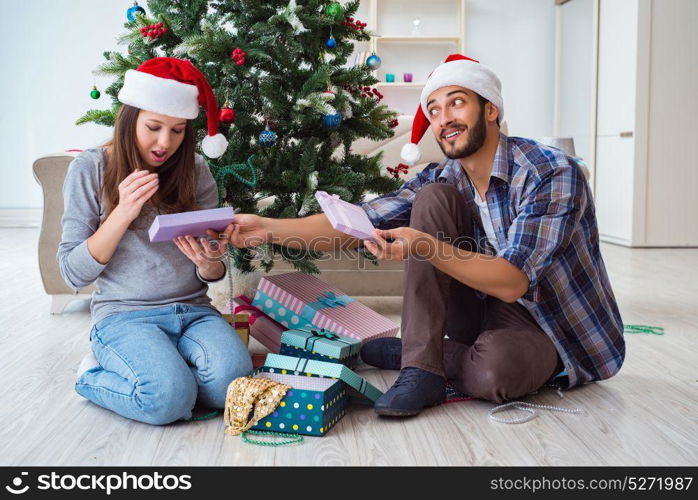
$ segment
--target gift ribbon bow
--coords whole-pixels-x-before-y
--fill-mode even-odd
[[[235,306],[234,314],[239,314],[243,312],[250,312],[250,325],[254,325],[254,322],[261,316],[265,314],[256,307],[252,305],[250,298],[244,295],[240,295],[237,299],[245,303]]]
[[[329,331],[327,331],[323,328],[319,331],[316,329],[301,329],[299,328],[295,331],[300,331],[310,333],[312,337],[308,337],[305,342],[305,350],[313,350],[316,342],[321,339],[325,339],[340,342],[350,347],[351,343],[345,340],[341,339],[339,335]]]
[[[243,312],[250,312],[249,317],[249,325],[253,325],[261,313],[256,307],[249,305],[243,304],[235,307],[234,314],[239,314]]]
[[[322,328],[319,333],[318,331],[313,329],[309,332],[314,336],[312,337],[323,337],[330,340],[338,340],[339,338],[337,334],[324,330],[326,329]]]
[[[331,291],[327,291],[325,294],[318,297],[317,301],[323,304],[327,307],[334,308],[339,307],[337,306],[345,307],[349,301],[345,299],[346,295],[338,297],[335,293]]]
[[[243,302],[243,304],[237,305],[234,309],[234,314],[238,314],[242,312],[249,312],[249,325],[253,325],[258,318],[262,317],[266,317],[270,321],[278,325],[278,323],[267,316],[259,308],[252,305],[252,300],[248,297],[244,295],[241,295],[235,299]],[[279,326],[283,328],[280,324]]]
[[[318,309],[329,308],[346,307],[346,304],[355,301],[352,297],[345,295],[337,296],[333,291],[329,291],[317,297],[317,301],[306,304],[300,315],[310,326],[313,326],[313,320]]]

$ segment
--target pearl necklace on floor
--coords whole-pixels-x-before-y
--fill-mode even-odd
[[[488,415],[491,420],[496,422],[508,424],[518,424],[527,422],[533,419],[537,416],[536,410],[542,410],[553,411],[571,414],[580,414],[585,412],[580,408],[567,408],[548,405],[536,404],[519,401],[515,401],[497,406],[489,411]],[[525,412],[528,414],[521,417],[505,418],[494,415],[508,408],[514,408]],[[562,392],[559,387],[550,385],[549,387],[556,387],[559,397],[564,398]]]

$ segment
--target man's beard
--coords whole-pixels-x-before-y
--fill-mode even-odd
[[[460,159],[468,157],[480,150],[484,144],[486,137],[486,125],[484,117],[484,106],[482,106],[476,123],[471,129],[465,128],[464,131],[468,129],[468,141],[458,149],[451,149],[450,152],[445,149],[451,146],[441,140],[437,141],[444,154],[450,159]]]

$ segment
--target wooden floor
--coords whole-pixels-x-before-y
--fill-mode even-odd
[[[38,229],[0,229],[0,266],[2,281],[0,296],[0,422],[0,465],[303,465],[698,465],[698,383],[696,342],[698,335],[698,249],[629,249],[606,244],[602,249],[625,323],[664,325],[666,336],[629,335],[626,362],[620,374],[610,380],[566,392],[563,400],[551,388],[529,397],[525,401],[585,409],[583,416],[543,412],[534,420],[519,426],[491,422],[488,417],[489,403],[473,401],[442,405],[408,421],[377,418],[369,407],[354,407],[325,438],[306,438],[302,445],[275,449],[244,444],[239,437],[224,436],[222,419],[155,427],[124,419],[79,397],[73,390],[76,368],[88,348],[89,313],[86,302],[74,302],[62,316],[49,315],[49,300],[41,286],[36,255]],[[399,320],[399,300],[374,298],[364,302],[387,315]],[[367,369],[361,373],[381,389],[389,388],[397,373]]]

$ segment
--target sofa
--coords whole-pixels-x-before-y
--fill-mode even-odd
[[[95,289],[94,284],[75,292],[65,284],[60,274],[56,254],[62,233],[61,222],[63,211],[62,186],[69,164],[78,152],[64,152],[42,156],[33,163],[33,173],[43,192],[43,215],[38,246],[39,267],[44,289],[52,298],[50,310],[51,314],[60,314],[68,303],[76,299],[86,299]],[[348,254],[337,254],[318,263],[322,279],[342,289],[345,293],[355,296],[402,296],[402,274],[403,266],[401,262],[380,262],[377,267],[355,252]],[[400,163],[400,149],[410,138],[413,116],[401,116],[393,138],[382,141],[358,140],[352,147],[352,151],[358,154],[373,155],[383,150],[383,162],[385,166],[394,166]],[[432,134],[428,132],[420,144],[423,153],[421,163],[411,168],[403,178],[411,178],[429,162],[442,161],[443,156]],[[293,270],[289,264],[279,261],[270,273],[275,274]]]

